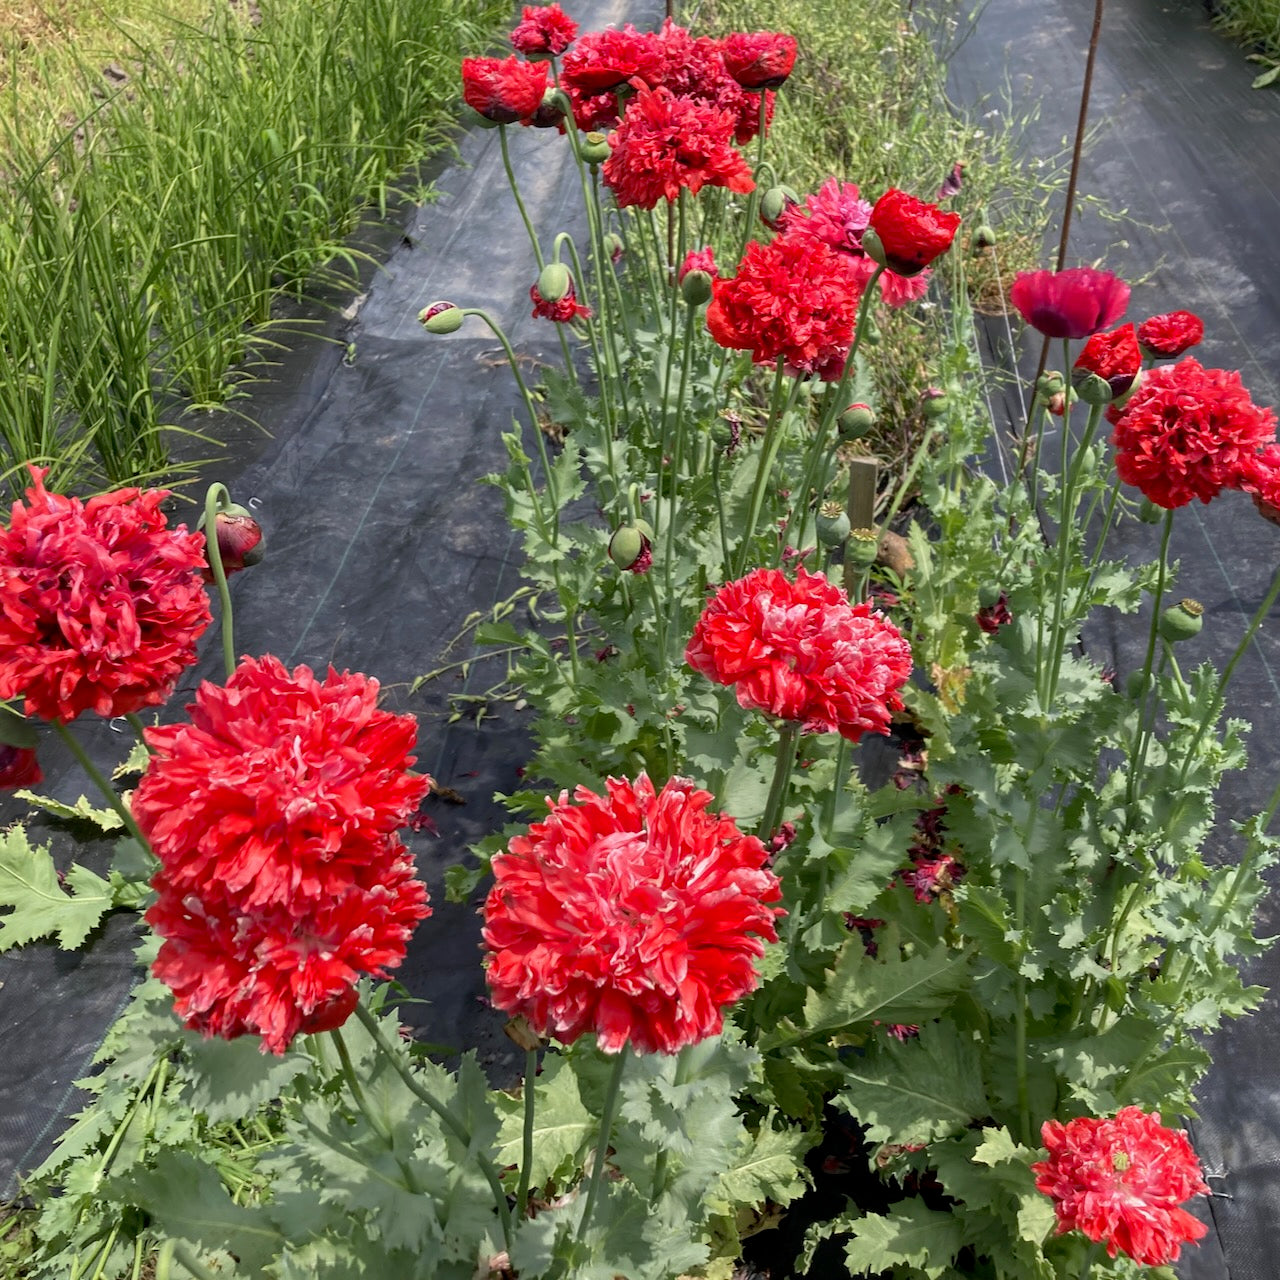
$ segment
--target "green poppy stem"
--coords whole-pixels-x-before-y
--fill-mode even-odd
[[[225,486],[215,482],[206,491],[203,528],[206,540],[206,558],[214,578],[220,606],[223,659],[226,678],[230,679],[236,666],[233,626],[233,610],[226,575],[219,548],[216,522],[218,512],[230,504],[230,495]]]
[[[619,1109],[622,1078],[628,1053],[625,1049],[615,1056],[615,1062],[607,1084],[599,1135],[589,1182],[583,1216],[580,1221],[576,1237],[578,1244],[584,1240],[591,1220],[602,1182],[614,1123]]]
[[[63,741],[112,809],[120,816],[125,829],[145,850],[150,851],[150,846],[133,816],[114,787],[92,761],[68,726],[60,721],[54,720],[49,722],[56,733]]]

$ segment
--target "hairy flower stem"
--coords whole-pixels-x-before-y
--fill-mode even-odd
[[[538,238],[522,198],[510,158],[506,133],[507,125],[498,125],[498,131],[503,165],[516,205],[532,246],[539,271],[544,267],[545,262]]]
[[[787,721],[780,730],[776,751],[774,772],[765,807],[757,834],[760,839],[767,842],[778,825],[796,756],[797,741],[801,732],[801,725]]]
[[[1149,687],[1157,642],[1168,569],[1168,551],[1171,537],[1174,511],[1168,508],[1163,525],[1156,586],[1145,660],[1142,672],[1142,700],[1132,753],[1129,763],[1125,802],[1126,820],[1125,834],[1131,832],[1136,816],[1134,803],[1138,793],[1138,784],[1145,769],[1145,758],[1149,739],[1148,712],[1154,725],[1156,699]]]
[[[499,1217],[505,1244],[509,1252],[513,1244],[513,1228],[511,1210],[493,1161],[485,1152],[473,1147],[474,1137],[466,1126],[446,1107],[427,1090],[403,1061],[396,1049],[388,1043],[374,1014],[358,1002],[353,1011],[387,1062],[416,1097],[433,1112],[474,1157],[492,1191]]]
[[[732,561],[724,505],[721,477],[721,470],[723,451],[712,442],[711,474],[717,512],[723,568],[723,580],[727,582],[732,578]]]
[[[339,1028],[335,1028],[328,1032],[337,1052],[344,1081],[359,1111],[390,1152],[403,1177],[406,1189],[413,1194],[422,1194],[422,1188],[408,1163],[396,1151],[392,1132],[382,1118],[376,1115],[370,1106]]]
[[[119,815],[128,834],[137,841],[145,851],[150,852],[150,846],[133,816],[114,787],[92,761],[68,726],[60,721],[51,720],[50,725],[68,748],[112,809]]]
[[[1025,868],[1020,867],[1015,870],[1014,930],[1018,938],[1015,983],[1015,1040],[1016,1090],[1021,1140],[1024,1145],[1033,1145],[1030,1115],[1027,1046],[1027,983],[1022,968],[1022,959],[1027,949],[1024,933],[1026,908],[1027,874]],[[1028,852],[1037,809],[1033,801],[1032,816],[1026,838]]]
[[[216,521],[218,512],[230,504],[230,495],[225,486],[219,483],[211,484],[206,493],[204,509],[204,530],[206,545],[206,559],[215,582],[220,608],[221,635],[225,675],[229,680],[236,666],[233,626],[233,611],[226,577],[218,542]]]
[[[681,635],[680,596],[673,588],[672,575],[677,553],[675,547],[677,499],[682,483],[687,427],[685,405],[699,309],[687,305],[684,329],[680,379],[677,396],[672,457],[670,469],[670,493],[667,507],[666,548],[663,570],[667,612],[667,634],[677,636]]]
[[[495,319],[482,309],[463,308],[463,315],[473,315],[483,320],[502,346],[528,414],[531,428],[536,444],[553,513],[549,523],[551,544],[555,545],[558,540],[558,525],[560,505],[554,476],[533,397],[521,373],[514,350],[505,332]],[[531,488],[530,497],[536,509],[539,505],[535,492]]]
[[[784,396],[785,363],[781,356],[777,362],[769,416],[759,454],[747,518],[743,530],[735,576],[740,578],[745,573],[757,524],[763,504],[765,488],[773,470],[782,438],[782,424],[795,397],[795,389],[799,384],[799,379],[793,380],[792,396]]]
[[[1186,781],[1192,763],[1210,726],[1221,712],[1224,702],[1225,691],[1236,667],[1280,594],[1280,568],[1278,568],[1266,595],[1255,613],[1220,678],[1216,695],[1207,705],[1195,732],[1188,740],[1188,750],[1180,768],[1177,789],[1181,790]]]
[[[752,237],[760,208],[761,193],[758,180],[750,193],[737,260],[740,265]],[[767,123],[767,91],[761,90],[760,97],[758,127],[754,173],[759,174],[763,165],[765,138]]]
[[[628,1055],[628,1050],[624,1049],[618,1053],[607,1084],[600,1124],[600,1131],[595,1153],[583,1214],[576,1236],[576,1242],[581,1243],[585,1238],[603,1179],[612,1132],[620,1101],[622,1077]]]
[[[527,1215],[534,1142],[535,1104],[535,1085],[538,1068],[538,1049],[526,1050],[523,1086],[523,1118],[521,1163],[516,1194],[516,1211],[521,1220]]]
[[[1053,623],[1050,635],[1051,655],[1044,695],[1041,701],[1042,709],[1047,713],[1055,696],[1067,639],[1066,631],[1071,621],[1069,615],[1064,626],[1064,604],[1069,553],[1079,540],[1075,519],[1078,502],[1077,493],[1085,458],[1102,417],[1104,406],[1091,406],[1085,429],[1069,468],[1067,464],[1067,434],[1064,424],[1061,498],[1057,546],[1057,578],[1053,601]]]

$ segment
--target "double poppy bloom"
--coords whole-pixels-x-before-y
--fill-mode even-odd
[[[1064,1124],[1056,1120],[1046,1121],[1041,1134],[1049,1158],[1031,1165],[1038,1189],[1053,1200],[1060,1234],[1077,1229],[1094,1242],[1104,1243],[1110,1258],[1123,1253],[1144,1266],[1164,1266],[1178,1259],[1182,1243],[1203,1238],[1208,1228],[1180,1206],[1191,1197],[1209,1193],[1197,1159],[1184,1131],[1162,1127],[1159,1114],[1147,1114],[1130,1105],[1111,1118],[1080,1117]]]
[[[485,119],[498,124],[511,124],[533,117],[541,104],[547,87],[548,69],[546,63],[527,62],[513,56],[507,59],[487,58],[465,58],[462,62],[463,97],[466,103]]]
[[[1107,416],[1114,427],[1115,465],[1121,480],[1140,489],[1153,503],[1166,509],[1181,507],[1196,497],[1206,504],[1225,487],[1239,487],[1241,475],[1264,446],[1273,442],[1277,422],[1272,410],[1254,405],[1237,372],[1203,368],[1193,357],[1148,371],[1123,408],[1111,407]]]
[[[132,799],[133,811],[161,866],[152,883],[158,898],[145,917],[164,942],[152,969],[175,993],[176,1011],[189,1027],[224,1038],[259,1034],[265,1050],[282,1054],[296,1034],[340,1026],[356,1003],[355,983],[362,975],[383,976],[402,961],[413,926],[430,914],[425,887],[416,879],[411,857],[397,835],[431,784],[429,778],[409,771],[417,721],[377,708],[378,683],[360,674],[332,672],[319,681],[305,665],[289,672],[276,658],[244,659],[224,687],[205,683],[189,708],[189,723],[146,730],[152,757]]]
[[[558,3],[544,5],[524,6],[521,21],[512,31],[510,39],[513,48],[531,60],[547,60],[563,53],[578,35],[578,24],[566,15]]]
[[[864,233],[863,248],[875,260],[898,275],[909,276],[919,273],[950,247],[961,220],[958,214],[943,210],[903,191],[891,188],[883,194],[873,207],[868,222],[868,233]]]
[[[896,627],[867,603],[850,604],[844,593],[823,577],[800,568],[794,582],[779,570],[762,568],[722,587],[701,614],[684,655],[692,668],[717,683],[732,686],[740,705],[802,725],[805,732],[837,732],[854,743],[868,732],[887,734],[892,712],[903,708],[899,691],[911,675],[911,648]]]
[[[721,42],[720,49],[728,75],[745,90],[757,91],[779,88],[791,74],[796,59],[797,43],[793,36],[776,32],[732,33]]]
[[[487,976],[494,1004],[508,1014],[524,1016],[538,1034],[553,1036],[567,1044],[592,1031],[603,1051],[674,1052],[722,1031],[724,1010],[758,985],[755,962],[775,935],[781,884],[764,865],[766,850],[758,838],[741,833],[730,817],[708,811],[713,797],[686,779],[672,778],[658,792],[643,773],[633,782],[609,778],[603,796],[582,787],[549,803],[550,813],[493,860],[494,884],[483,907]]]
[[[1129,392],[1141,372],[1142,356],[1133,324],[1127,324],[1109,333],[1095,334],[1088,339],[1075,363],[1073,371],[1073,384],[1088,403],[1105,403],[1119,399]],[[1094,386],[1099,394],[1097,398],[1089,394],[1086,385],[1092,377],[1100,382]]]
[[[90,710],[110,719],[165,702],[181,673],[196,661],[196,641],[212,619],[201,573],[206,567],[204,534],[169,528],[161,506],[168,491],[129,488],[81,500],[46,491],[43,470],[33,467],[25,502],[14,503],[8,528],[0,531],[0,699],[24,698],[27,716],[65,723]]]
[[[1137,327],[1137,340],[1144,352],[1152,358],[1163,359],[1176,359],[1204,339],[1204,322],[1193,312],[1182,310],[1149,317]]]

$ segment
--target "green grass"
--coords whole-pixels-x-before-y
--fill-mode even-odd
[[[1280,60],[1280,0],[1221,0],[1216,20],[1217,25],[1234,39],[1247,46],[1252,46],[1269,60]]]
[[[427,22],[421,0],[260,0],[261,22],[249,20],[247,7],[218,6],[202,24],[168,19],[160,29],[113,28],[128,50],[119,57],[130,78],[120,87],[105,84],[100,62],[83,58],[70,78],[67,45],[21,51],[21,75],[11,75],[0,111],[5,169],[0,187],[0,427],[6,479],[19,488],[24,461],[35,460],[53,468],[51,483],[118,483],[158,475],[167,465],[174,421],[186,406],[225,404],[252,361],[288,335],[272,318],[281,293],[299,293],[321,273],[340,274],[354,263],[342,240],[362,208],[385,204],[396,179],[429,151],[446,145],[462,54],[485,46],[510,9],[502,0],[435,0]],[[57,122],[27,108],[35,84],[39,101],[79,100],[80,112]]]

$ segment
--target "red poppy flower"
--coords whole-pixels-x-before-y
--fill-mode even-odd
[[[950,247],[960,222],[960,215],[946,211],[897,189],[889,189],[876,203],[871,212],[868,229],[875,234],[874,241],[864,234],[863,248],[886,267],[902,276],[911,276],[921,271]]]
[[[766,245],[750,242],[735,277],[715,279],[707,319],[708,329],[719,346],[750,351],[756,363],[772,363],[781,357],[791,370],[834,382],[841,376],[852,341],[863,284],[858,267],[852,259],[815,240],[797,240],[784,234]]]
[[[6,744],[0,744],[0,789],[8,790],[38,785],[43,779],[43,774],[34,749]]]
[[[733,122],[729,115],[691,99],[677,97],[664,88],[653,91],[643,87],[627,106],[621,123],[609,140],[613,151],[603,165],[603,178],[620,207],[637,206],[652,210],[660,200],[674,201],[683,188],[695,194],[706,185],[723,187],[742,194],[755,188],[748,165],[731,144]]]
[[[554,301],[550,301],[543,297],[539,290],[537,282],[530,288],[530,298],[533,303],[532,318],[543,318],[559,323],[569,323],[580,317],[589,318],[592,314],[591,308],[577,302],[576,291],[571,277],[567,292],[560,298]]]
[[[1180,356],[1204,339],[1204,322],[1192,312],[1183,310],[1153,316],[1142,322],[1137,328],[1137,340],[1144,351],[1153,358],[1172,359]]]
[[[857,184],[840,182],[833,177],[826,180],[818,192],[807,196],[803,205],[794,204],[784,210],[780,217],[781,228],[788,237],[817,239],[854,260],[857,266],[860,294],[875,271],[876,264],[862,249],[862,236],[869,224],[872,205],[861,198]],[[908,277],[886,269],[880,274],[879,287],[883,301],[892,308],[899,308],[927,294],[930,272],[925,270]]]
[[[513,56],[506,59],[488,58],[465,58],[462,62],[463,95],[466,102],[484,118],[499,124],[510,124],[534,115],[541,103],[547,87],[548,69],[546,64],[525,62]]]
[[[196,641],[212,619],[200,574],[205,565],[203,534],[169,528],[160,507],[168,491],[124,489],[82,501],[46,491],[43,470],[32,466],[26,503],[14,503],[8,530],[0,530],[0,699],[24,697],[27,716],[66,723],[89,709],[109,719],[165,701],[181,672],[196,661]]]
[[[1056,1120],[1045,1121],[1041,1134],[1049,1159],[1032,1164],[1037,1188],[1053,1200],[1060,1234],[1077,1229],[1092,1241],[1105,1243],[1108,1255],[1113,1258],[1122,1252],[1144,1266],[1163,1266],[1179,1258],[1182,1242],[1202,1239],[1208,1228],[1180,1206],[1186,1199],[1209,1192],[1197,1158],[1184,1131],[1162,1127],[1159,1114],[1148,1114],[1131,1105],[1112,1118],[1081,1117],[1064,1124]]]
[[[662,52],[657,39],[652,33],[641,33],[628,23],[620,29],[610,28],[583,35],[572,50],[565,56],[561,72],[561,83],[588,96],[609,93],[638,78],[651,87],[659,83],[662,64]]]
[[[1257,510],[1263,518],[1274,524],[1280,525],[1280,443],[1272,443],[1267,445],[1256,454],[1245,457],[1241,462],[1239,472],[1232,485],[1250,494]]]
[[[896,627],[866,603],[850,604],[845,594],[823,577],[800,568],[793,583],[780,570],[760,568],[722,587],[701,614],[684,654],[690,667],[717,683],[734,687],[739,704],[803,725],[806,732],[837,732],[854,743],[866,732],[888,733],[891,712],[903,707],[898,692],[911,675],[911,649]]]
[[[1182,506],[1196,498],[1207,503],[1225,487],[1237,485],[1244,465],[1273,439],[1277,422],[1273,411],[1253,404],[1237,373],[1205,368],[1189,356],[1178,363],[1149,370],[1123,408],[1112,407],[1107,414],[1115,429],[1111,440],[1116,447],[1116,470],[1122,480],[1139,488],[1153,503],[1170,510]]]
[[[1074,365],[1073,382],[1078,386],[1089,374],[1100,378],[1107,383],[1113,400],[1124,396],[1133,385],[1141,370],[1142,360],[1134,326],[1131,322],[1109,333],[1095,334],[1088,339]]]
[[[793,36],[776,32],[732,33],[721,42],[721,51],[728,74],[743,88],[755,91],[778,88],[791,74],[797,54],[797,42]]]
[[[730,817],[707,811],[713,797],[686,779],[671,778],[659,793],[643,773],[633,783],[609,778],[604,796],[579,786],[572,801],[564,791],[549,813],[493,860],[494,884],[483,907],[487,975],[494,1005],[511,1015],[523,1015],[537,1032],[570,1043],[593,1031],[603,1051],[674,1052],[722,1031],[724,1009],[758,985],[755,961],[775,935],[781,884],[764,866],[766,851],[758,839],[740,832]]]
[[[1019,274],[1010,292],[1011,302],[1027,322],[1049,338],[1078,339],[1097,333],[1115,323],[1127,307],[1130,294],[1129,286],[1114,275],[1087,266],[1056,272],[1046,270]]]
[[[687,275],[692,271],[699,271],[704,273],[714,280],[718,277],[718,269],[715,261],[713,248],[709,246],[702,249],[689,251],[677,272],[677,284],[682,283]]]
[[[409,771],[416,721],[377,709],[378,683],[360,674],[330,672],[321,682],[303,665],[290,674],[276,658],[244,659],[224,687],[204,683],[189,709],[190,723],[146,730],[152,757],[132,799],[133,810],[161,865],[152,883],[159,897],[146,917],[164,941],[153,971],[175,991],[177,1012],[191,1027],[229,1038],[248,1033],[262,1035],[265,1049],[281,1053],[300,1030],[318,1029],[350,1001],[350,989],[361,974],[380,976],[401,961],[413,926],[429,914],[425,888],[415,877],[411,858],[395,833],[412,816],[431,781]]]
[[[522,20],[513,30],[510,37],[513,48],[531,60],[545,60],[563,53],[574,40],[578,32],[578,24],[566,15],[558,3],[543,5],[523,6]]]

